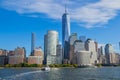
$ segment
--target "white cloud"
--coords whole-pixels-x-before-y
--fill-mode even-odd
[[[75,21],[80,24],[84,25],[84,27],[89,28],[90,28],[106,24],[108,23],[108,21],[114,18],[118,15],[118,11],[120,10],[120,0],[100,0],[96,2],[92,3],[90,3],[90,1],[85,4],[85,0],[83,6],[82,4],[82,0],[80,4],[79,1],[72,1],[72,0],[68,2],[68,8],[69,6],[68,10],[70,13],[72,21]],[[45,15],[50,18],[57,19],[61,19],[61,16],[64,12],[64,2],[63,2],[60,0],[2,0],[1,5],[0,3],[1,7],[6,8],[6,9],[15,11],[20,14],[29,14],[27,15],[34,13],[41,14],[41,13]],[[38,17],[36,16],[34,15],[34,17]]]

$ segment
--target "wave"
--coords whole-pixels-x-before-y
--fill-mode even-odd
[[[16,78],[28,75],[32,74],[37,73],[43,72],[44,71],[39,70],[40,71],[34,71],[22,73],[14,75],[7,77],[7,79],[17,80],[16,79]],[[45,71],[44,72],[48,72],[49,71]]]

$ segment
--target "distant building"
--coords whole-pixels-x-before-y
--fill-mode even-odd
[[[45,36],[45,40],[44,38],[45,42],[44,40],[45,46],[44,44],[45,48],[44,46],[45,52],[45,61],[47,65],[51,64],[55,64],[56,62],[57,51],[58,37],[58,32],[54,31],[51,30],[50,32],[49,30]]]
[[[8,56],[13,56],[15,53],[15,51],[12,51],[12,50],[8,52]]]
[[[77,64],[77,57],[79,52],[81,51],[85,51],[85,43],[80,40],[75,40],[74,43],[74,52],[72,60],[72,64]]]
[[[63,50],[64,58],[67,62],[69,58],[69,44],[68,40],[70,35],[70,17],[66,9],[65,8],[65,12],[62,17],[62,40]]]
[[[86,66],[91,65],[90,61],[90,57],[88,56],[90,56],[90,52],[88,51],[78,51],[80,52],[76,52],[77,56],[77,64],[80,66]]]
[[[103,64],[105,64],[106,59],[105,58],[105,51],[103,46],[102,45],[99,49],[98,47],[98,56],[97,54],[98,59],[98,63]]]
[[[33,55],[35,47],[35,33],[32,33],[31,36],[31,55]]]
[[[43,58],[43,52],[40,46],[39,48],[35,48],[34,50],[34,54],[32,55],[37,56],[42,56]]]
[[[11,64],[15,64],[24,63],[25,62],[26,54],[25,48],[23,48],[17,47],[14,51],[14,55],[10,55],[9,58],[9,62],[7,63]]]
[[[74,53],[74,44],[75,40],[79,39],[77,37],[77,33],[72,33],[69,38],[69,60],[71,65],[72,63],[72,61]]]
[[[43,60],[42,56],[29,56],[28,59],[28,64],[43,64]]]
[[[2,55],[3,51],[4,50],[0,49],[0,55]]]
[[[90,51],[90,63],[94,65],[95,64],[98,62],[97,59],[97,58],[96,45],[94,41],[90,39],[87,39],[86,43],[85,44],[86,50],[89,51]]]
[[[33,56],[29,56],[28,59],[28,64],[43,64],[44,56],[41,48],[35,48],[34,51]]]
[[[113,46],[111,44],[107,44],[105,45],[105,57],[106,57],[106,62],[107,64],[111,64],[113,61],[112,61],[112,56],[114,55],[115,52],[114,52],[114,49]],[[111,61],[112,61],[112,62]]]
[[[74,53],[81,51],[85,51],[85,43],[80,40],[76,40],[74,43]]]
[[[8,55],[8,51],[6,50],[0,49],[0,57],[2,55],[7,56]]]
[[[78,40],[77,35],[77,33],[72,33],[69,38],[69,43],[70,45],[74,45],[75,40]]]
[[[95,48],[98,55],[98,44],[95,40],[94,44],[95,42]]]
[[[43,64],[47,64],[47,34],[45,34],[44,37],[44,60]]]
[[[0,49],[0,65],[4,65],[8,63],[8,56],[7,58],[8,51],[6,50]]]
[[[57,46],[57,62],[55,63],[60,64],[62,64],[63,57],[62,52],[62,46],[63,45],[59,44]]]
[[[65,8],[65,12],[62,17],[62,44],[64,47],[65,43],[64,45],[65,41],[68,41],[70,34],[70,17],[66,9]]]

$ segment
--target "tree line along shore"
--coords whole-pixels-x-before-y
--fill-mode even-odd
[[[19,64],[15,64],[11,65],[13,64],[0,65],[0,67],[10,68],[11,67],[37,67],[41,68],[46,66],[46,65],[32,64],[25,63],[21,63]],[[71,64],[73,65],[69,64],[52,64],[48,65],[49,67],[54,68],[66,67],[70,67],[75,68],[80,67],[76,64]],[[117,67],[115,66],[120,66],[120,64],[116,64],[118,65],[114,64],[109,65],[107,64],[97,64],[94,66],[101,67],[112,66]]]

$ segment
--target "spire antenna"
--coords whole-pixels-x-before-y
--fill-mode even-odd
[[[67,0],[65,0],[65,13],[67,13]]]

